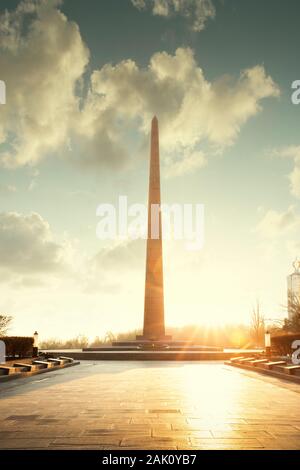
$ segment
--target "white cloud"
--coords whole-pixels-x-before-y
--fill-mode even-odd
[[[191,173],[196,170],[203,167],[207,165],[207,160],[203,152],[199,151],[192,151],[191,153],[187,152],[182,156],[184,157],[176,161],[171,161],[169,165],[166,161],[165,176],[168,178],[179,176],[186,174]]]
[[[215,17],[215,8],[211,0],[131,0],[133,5],[140,10],[150,9],[154,15],[166,17],[170,17],[176,15],[180,15],[187,19],[192,30],[198,32],[204,29],[205,25],[207,19],[211,19]]]
[[[101,250],[92,258],[91,263],[94,268],[104,270],[104,271],[113,269],[117,271],[124,270],[126,271],[138,268],[144,268],[144,263],[140,261],[145,257],[146,251],[146,241],[142,239],[137,239],[135,240],[129,239],[121,240]]]
[[[63,264],[64,249],[61,245],[55,242],[49,225],[38,213],[32,213],[28,215],[24,215],[14,212],[2,212],[0,215],[0,268],[1,272],[24,274],[30,274],[56,271],[62,268]]]
[[[273,238],[279,236],[284,233],[297,227],[300,223],[300,215],[296,213],[294,206],[290,206],[287,210],[282,212],[274,210],[269,210],[264,214],[262,219],[257,226],[256,229],[257,232],[264,237],[269,238]]]
[[[289,176],[290,180],[290,185],[292,194],[296,197],[300,199],[300,164],[297,165],[296,164],[293,170]]]
[[[146,3],[145,0],[131,0],[131,1],[134,6],[140,10],[145,8],[146,7]]]
[[[127,274],[144,269],[143,257],[145,256],[146,244],[145,240],[133,240],[129,239],[118,241],[100,249],[92,256],[87,253],[79,245],[79,241],[70,238],[66,233],[59,242],[57,235],[53,231],[47,221],[39,213],[22,214],[15,212],[1,212],[0,217],[0,284],[7,283],[17,288],[24,287],[44,287],[46,282],[49,288],[65,286],[79,291],[93,293],[100,291],[106,293],[116,292],[124,284],[119,275],[121,271],[126,271]]]
[[[244,70],[236,81],[228,77],[223,77],[215,82],[208,82],[196,61],[192,50],[188,48],[178,48],[174,56],[163,51],[153,55],[147,68],[140,68],[133,60],[125,60],[115,65],[108,64],[92,74],[91,81],[92,85],[88,103],[88,116],[90,117],[89,109],[109,120],[111,132],[115,129],[113,123],[121,120],[125,122],[141,120],[140,129],[145,133],[149,133],[149,121],[154,114],[158,115],[161,133],[161,142],[164,154],[176,152],[187,158],[197,150],[201,156],[199,145],[207,142],[217,150],[222,150],[227,146],[233,144],[239,133],[241,126],[251,117],[257,114],[261,109],[261,102],[263,98],[279,96],[279,89],[270,76],[267,76],[263,67],[259,66]]]
[[[0,184],[0,194],[1,196],[6,195],[13,193],[14,193],[18,190],[17,189],[15,185],[7,184]]]
[[[7,87],[7,104],[0,109],[0,133],[2,141],[10,144],[10,149],[1,154],[2,162],[9,166],[15,166],[36,162],[44,155],[53,151],[65,144],[72,121],[78,110],[78,100],[74,91],[76,84],[83,74],[89,58],[89,52],[82,40],[77,24],[68,20],[57,8],[59,1],[28,0],[20,3],[15,11],[2,13],[0,17],[0,63],[1,77],[5,80]]]
[[[294,146],[290,145],[279,150],[278,149],[273,151],[274,155],[283,157],[290,158],[294,161],[294,167],[292,171],[289,175],[290,185],[290,190],[292,195],[300,199],[300,146]]]
[[[15,11],[3,13],[0,19],[0,68],[7,85],[7,105],[0,107],[0,133],[6,149],[0,156],[1,163],[10,166],[33,165],[49,154],[62,153],[69,159],[76,158],[83,166],[93,168],[103,165],[118,167],[126,161],[133,152],[128,147],[128,130],[138,128],[143,136],[148,134],[152,115],[157,114],[160,121],[162,152],[169,167],[167,173],[177,175],[203,166],[206,159],[203,147],[208,145],[212,151],[222,151],[225,147],[234,143],[243,124],[262,109],[260,101],[264,98],[278,96],[279,89],[261,65],[243,71],[237,80],[224,76],[215,82],[209,82],[196,61],[192,49],[179,47],[173,55],[162,51],[153,55],[148,66],[143,68],[132,60],[124,60],[115,65],[107,64],[92,73],[87,85],[87,95],[79,97],[77,93],[89,60],[89,52],[83,41],[77,24],[68,20],[58,8],[59,1],[34,0],[24,0]],[[185,2],[175,1],[177,8],[182,8]]]

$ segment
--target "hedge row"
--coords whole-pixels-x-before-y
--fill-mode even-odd
[[[34,339],[31,337],[12,337],[7,336],[0,338],[5,343],[6,349],[6,357],[32,357]]]
[[[271,341],[272,351],[277,352],[282,355],[291,354],[295,351],[292,347],[292,343],[296,340],[300,340],[300,331],[299,333],[293,334],[287,334],[276,336],[272,336]]]

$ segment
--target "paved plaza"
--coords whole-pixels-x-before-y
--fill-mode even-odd
[[[42,375],[0,384],[0,448],[5,449],[206,449],[300,449],[300,386],[256,373],[236,369],[219,362],[94,362],[83,361],[79,366]]]

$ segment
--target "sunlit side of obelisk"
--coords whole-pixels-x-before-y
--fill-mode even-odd
[[[160,185],[160,166],[159,143],[159,133],[157,116],[152,119],[151,138],[150,165],[149,184],[148,207],[148,231],[147,244],[146,267],[144,314],[144,318],[143,335],[136,338],[142,340],[171,340],[170,336],[166,337],[165,332],[164,309],[164,294],[163,271],[162,237],[161,212],[156,210],[150,210],[154,207],[160,207],[161,202]],[[155,218],[150,216],[156,214]]]

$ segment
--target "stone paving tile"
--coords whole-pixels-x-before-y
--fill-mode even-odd
[[[198,426],[218,424],[220,420],[216,419],[212,419],[192,418],[188,418],[187,420],[190,425],[194,426]],[[237,418],[237,419],[222,417],[222,423],[230,425],[235,424],[247,424],[246,420]]]
[[[186,423],[184,424],[173,424],[173,422],[171,426],[173,430],[181,432],[183,431],[187,432],[192,431],[214,431],[212,430],[228,431],[232,430],[232,429],[231,425],[227,424],[223,424],[209,423],[198,425],[191,425]]]
[[[225,448],[228,446],[236,446],[244,448],[248,447],[255,448],[264,448],[263,444],[254,438],[220,438],[210,439],[194,437],[191,437],[191,443],[193,446],[198,445],[210,448],[214,446],[217,448]]]
[[[82,436],[83,430],[69,429],[65,427],[63,428],[50,428],[48,427],[41,430],[37,429],[29,428],[24,431],[15,431],[3,432],[3,434],[0,434],[0,441],[3,442],[8,438],[23,438],[35,440],[37,438],[48,438],[53,439],[59,437],[77,437]],[[1,447],[1,442],[0,443],[0,449]]]
[[[235,431],[242,432],[250,431],[254,432],[258,432],[265,431],[271,434],[275,434],[274,433],[282,435],[289,434],[295,434],[295,433],[299,435],[299,432],[294,426],[290,425],[282,425],[278,426],[274,425],[274,426],[259,424],[261,425],[252,425],[246,426],[242,428],[240,427],[238,428],[234,428]]]
[[[134,418],[129,422],[132,424],[160,424],[165,425],[163,424],[179,425],[177,426],[184,425],[182,426],[187,425],[187,421],[184,417],[179,419],[169,418],[161,419],[163,418],[155,418],[151,417],[153,418]]]
[[[190,444],[190,440],[184,437],[180,438],[174,436],[174,438],[168,437],[153,437],[150,439],[139,438],[138,435],[136,438],[132,437],[127,437],[122,439],[121,443],[121,447],[132,447],[144,449],[145,447],[149,446],[149,448],[155,449],[159,446],[163,446],[167,449],[169,445],[170,446],[186,445]]]
[[[178,448],[178,446],[169,444],[166,444],[154,442],[151,446],[151,444],[144,444],[143,442],[143,447],[139,447],[140,449],[147,450],[177,450]],[[137,446],[136,445],[134,446],[128,446],[119,448],[119,450],[122,449],[127,450],[137,450]]]
[[[259,438],[258,440],[263,444],[266,449],[271,450],[299,450],[300,448],[300,439],[296,438],[290,437],[284,439],[280,438],[271,439],[265,438]]]
[[[154,423],[152,424],[148,424],[148,425],[152,430],[153,431],[165,431],[173,429],[171,423],[162,423],[158,424]],[[132,424],[130,425],[133,427],[136,425]],[[147,427],[147,425],[145,425],[143,426]]]
[[[300,423],[299,420],[294,420],[287,416],[283,417],[285,418],[279,420],[279,419],[274,418],[273,420],[263,419],[248,419],[246,420],[247,424],[257,425],[261,425],[262,423],[267,426],[274,426],[272,425],[281,426],[291,425],[295,426],[298,425],[299,427]]]
[[[191,437],[208,438],[213,438],[212,432],[211,431],[203,430],[190,430],[182,432],[173,431],[169,432],[164,431],[164,432],[152,430],[152,435],[153,437],[162,438],[177,439],[185,441],[186,439]]]
[[[296,384],[283,382],[277,379],[231,368],[217,362],[182,363],[120,362],[99,362],[95,363],[83,362],[80,366],[50,374],[44,382],[33,377],[15,382],[2,383],[0,387],[0,449],[23,449],[125,449],[168,450],[177,449],[300,449],[300,414],[299,399],[300,387]]]
[[[71,437],[57,438],[52,441],[52,445],[62,446],[60,445],[67,446],[65,445],[71,446],[82,445],[86,446],[91,445],[113,445],[117,446],[120,445],[121,438],[117,436],[103,435],[101,436],[91,436]]]
[[[266,430],[264,429],[275,427],[277,430],[282,429],[280,430],[291,429],[296,429],[296,426],[293,425],[288,423],[288,417],[286,423],[287,424],[274,425],[266,424],[265,425],[263,420],[261,420],[260,424],[232,424],[230,425],[231,429],[236,430],[247,430],[245,429],[254,430]]]
[[[210,444],[206,444],[195,446],[178,446],[177,449],[180,450],[239,450],[237,451],[246,450],[271,450],[266,447],[260,447],[248,445],[234,444],[218,444],[214,442]]]
[[[99,438],[103,436],[109,436],[109,437],[113,436],[117,437],[124,436],[137,439],[135,438],[147,439],[151,438],[152,434],[151,430],[134,431],[134,430],[130,431],[114,430],[107,431],[103,430],[105,431],[91,432],[87,432],[86,430],[83,434],[83,437],[89,438],[90,436],[94,436]]]
[[[259,438],[274,438],[274,436],[266,431],[262,430],[256,431],[231,431],[220,431],[212,430],[211,432],[213,437],[216,438],[242,438],[240,439],[254,438],[258,439]]]
[[[52,440],[48,439],[42,439],[35,436],[35,439],[21,438],[9,438],[4,441],[3,440],[0,444],[0,448],[3,449],[9,450],[10,449],[18,449],[22,450],[27,449],[44,449],[48,448]]]
[[[120,450],[120,446],[106,445],[97,444],[93,445],[92,444],[88,445],[82,445],[78,444],[72,445],[62,445],[50,444],[48,448],[48,450],[77,450],[75,451],[82,450],[95,450],[93,451],[100,450]]]

